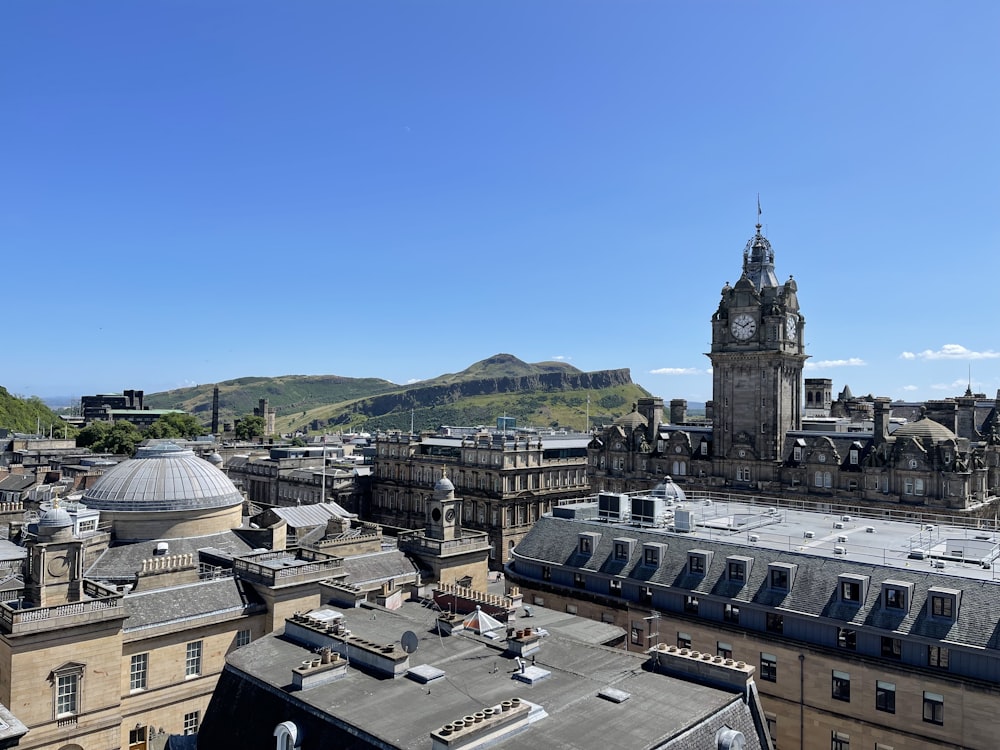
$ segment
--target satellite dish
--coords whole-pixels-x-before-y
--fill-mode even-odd
[[[418,635],[414,632],[408,630],[402,634],[400,642],[403,649],[407,654],[412,654],[417,650],[419,642]]]

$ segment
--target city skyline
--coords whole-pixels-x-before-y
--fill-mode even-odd
[[[1000,389],[1000,351],[988,322],[989,282],[1000,270],[999,103],[989,92],[1000,71],[994,36],[1000,10],[992,3],[808,4],[557,2],[470,5],[444,0],[416,5],[217,3],[14,3],[3,8],[0,136],[7,145],[0,183],[0,231],[10,336],[0,381],[13,394],[53,397],[143,388],[146,393],[255,375],[318,374],[383,378],[402,384],[453,372],[501,351],[531,362],[561,359],[583,370],[631,368],[633,380],[663,398],[711,399],[710,320],[724,283],[734,284],[758,214],[774,250],[777,279],[796,278],[805,325],[806,377],[831,377],[835,389],[918,401]]]

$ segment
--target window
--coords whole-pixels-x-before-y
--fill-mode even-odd
[[[239,648],[249,644],[251,641],[251,629],[242,629],[236,633],[235,647]]]
[[[749,467],[737,467],[736,472],[736,480],[742,482],[751,482],[751,472]]]
[[[928,666],[941,669],[948,669],[949,657],[949,649],[945,647],[935,646],[928,646]]]
[[[847,581],[841,581],[841,600],[847,602],[860,602],[861,590],[861,585],[859,582]]]
[[[130,691],[138,691],[147,689],[148,663],[148,653],[134,655],[131,657],[130,668]]]
[[[724,610],[724,620],[731,623],[738,624],[740,616],[740,607],[726,603]]]
[[[614,544],[614,559],[618,561],[627,561],[629,557],[628,545],[624,542],[616,542]]]
[[[766,618],[766,630],[775,633],[783,633],[783,616],[775,613],[767,613]]]
[[[202,663],[201,665],[202,655],[202,641],[188,642],[186,649],[185,676],[190,677],[201,675]]]
[[[849,463],[852,465],[859,465],[859,453],[858,449],[851,449],[849,452]]]
[[[856,630],[844,628],[838,628],[838,647],[850,650],[856,650],[856,643],[857,635]]]
[[[761,670],[760,674],[760,678],[765,681],[776,682],[777,666],[776,656],[772,654],[761,652],[760,657]]]
[[[776,568],[772,568],[770,571],[770,587],[774,589],[787,590],[789,585],[789,576],[787,570]]]
[[[850,746],[850,738],[848,734],[842,732],[834,731],[831,734],[831,750],[849,750]]]
[[[793,460],[799,463],[802,459],[802,448],[799,446],[795,446],[793,449]]]
[[[642,645],[643,625],[642,621],[633,621],[631,629],[631,643],[634,645]]]
[[[579,553],[589,555],[592,551],[592,539],[588,536],[581,536],[579,540]]]
[[[135,748],[137,750],[146,748],[147,734],[147,727],[139,725],[134,728],[129,730],[129,749]]]
[[[884,636],[881,639],[881,655],[886,658],[898,660],[901,658],[901,639]]]
[[[923,721],[939,725],[943,725],[943,711],[944,705],[943,696],[925,691],[923,694]]]
[[[954,608],[954,598],[948,595],[932,595],[931,600],[931,614],[936,617],[953,618]]]
[[[697,597],[692,595],[686,595],[684,602],[684,611],[687,612],[697,614],[699,607],[699,601]]]
[[[200,721],[200,711],[193,711],[195,712],[185,713],[183,721],[183,735],[189,735],[196,734],[198,730]]]
[[[691,649],[691,638],[690,634],[683,632],[677,632],[677,647]]]
[[[73,715],[77,714],[79,709],[79,687],[81,675],[80,671],[74,671],[56,676],[56,713],[57,717]]]
[[[904,481],[904,494],[909,495],[913,495],[914,486],[912,478],[906,478]]]
[[[893,714],[895,713],[895,684],[890,682],[876,681],[876,710]]]
[[[905,602],[906,599],[904,590],[896,588],[886,588],[884,597],[885,603],[885,607],[893,609],[906,609]]]
[[[738,561],[729,561],[727,569],[727,575],[729,580],[736,582],[745,582],[745,563]]]
[[[767,712],[765,715],[767,730],[774,748],[777,749],[777,718],[776,714]]]
[[[614,596],[621,596],[622,586],[622,582],[617,579],[611,579],[609,582],[609,593]]]
[[[705,572],[705,561],[703,557],[699,555],[690,555],[688,559],[689,561],[689,573],[703,575]]]
[[[659,550],[654,547],[646,547],[644,550],[644,564],[648,566],[657,566],[659,558]]]
[[[832,698],[839,701],[850,702],[850,678],[849,673],[834,670],[832,673]]]
[[[546,581],[551,581],[552,575],[550,566],[542,566],[541,573],[542,579]]]
[[[574,574],[574,586],[581,589],[586,587],[586,578],[582,573],[576,572]]]
[[[723,642],[717,642],[717,655],[726,659],[732,659],[732,647],[731,643]]]
[[[924,495],[924,479],[917,478],[914,482],[914,494],[920,496]]]

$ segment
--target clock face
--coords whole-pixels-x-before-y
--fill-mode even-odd
[[[445,515],[445,519],[448,523],[454,521],[456,513],[454,509],[448,509]]]
[[[731,331],[734,337],[740,340],[746,340],[752,337],[756,332],[757,328],[757,324],[753,317],[745,313],[736,316],[731,325]]]
[[[69,561],[65,555],[61,555],[52,557],[48,560],[47,569],[49,575],[55,578],[63,577],[69,570]]]
[[[786,336],[788,340],[795,341],[797,332],[797,319],[793,316],[788,316],[786,320]]]

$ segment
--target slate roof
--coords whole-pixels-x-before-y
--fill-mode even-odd
[[[11,474],[0,480],[0,491],[23,491],[32,487],[35,483],[35,477],[32,475],[16,474]]]
[[[924,569],[893,567],[706,539],[659,531],[542,516],[514,551],[513,569],[520,574],[516,559],[527,558],[555,566],[564,566],[607,576],[620,575],[638,581],[813,616],[831,618],[904,634],[943,640],[979,648],[1000,648],[1000,627],[996,603],[1000,595],[1000,584],[989,580],[975,580]],[[930,616],[925,605],[931,587],[962,590],[962,597],[955,622]],[[838,600],[838,575],[846,573],[870,578],[866,600],[855,606]],[[900,581],[914,587],[909,608],[906,612],[886,608],[881,594],[884,581]],[[796,564],[794,581],[789,592],[775,591],[768,587],[768,567],[771,562]],[[735,555],[755,558],[744,583],[730,582],[726,577],[726,557]],[[714,552],[704,575],[690,573],[687,553],[695,548]],[[615,561],[613,538],[637,539],[628,561]],[[661,543],[661,563],[655,567],[643,565],[643,543]],[[579,532],[600,532],[600,538],[590,556],[579,553]]]
[[[393,549],[369,554],[364,554],[346,557],[343,562],[343,569],[348,575],[346,581],[354,585],[361,586],[370,583],[380,583],[389,579],[415,575],[417,569],[413,562],[397,549]]]
[[[128,616],[123,629],[126,633],[133,632],[172,622],[192,620],[201,617],[219,618],[227,613],[234,616],[262,611],[265,606],[256,595],[251,586],[243,586],[241,582],[230,577],[128,594],[123,600]]]
[[[165,540],[169,546],[168,555],[189,554],[197,554],[199,549],[212,548],[234,555],[241,555],[252,551],[252,547],[244,541],[232,530],[211,535],[140,542],[108,548],[85,572],[86,577],[95,580],[119,580],[133,578],[142,567],[142,560],[153,557],[157,544]]]
[[[327,502],[295,506],[270,508],[269,510],[293,528],[324,526],[330,518],[336,516],[342,518],[356,518],[356,514],[351,513],[335,502]]]

